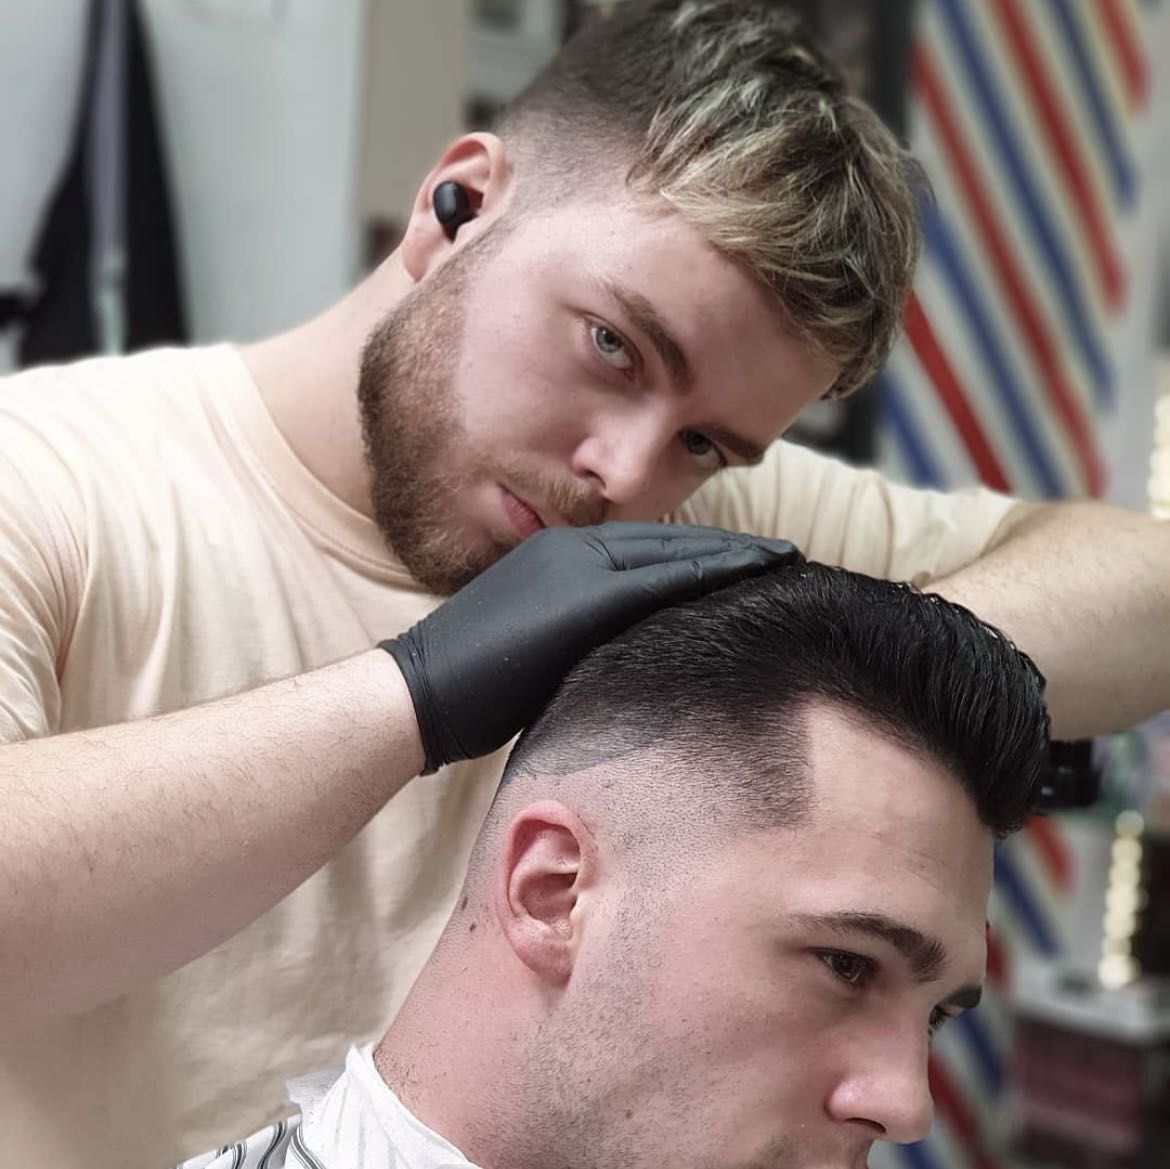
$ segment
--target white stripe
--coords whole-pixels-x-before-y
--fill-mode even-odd
[[[1102,143],[1075,65],[1062,34],[1051,19],[1040,11],[1042,5],[1016,4],[1023,18],[1032,31],[1033,40],[1076,143],[1079,156],[1085,161],[1088,179],[1095,203],[1114,224],[1123,214],[1114,183],[1112,166]],[[1122,156],[1128,157],[1132,150],[1129,134],[1130,119],[1124,108],[1116,104],[1121,96],[1102,34],[1098,37],[1094,22],[1084,18],[1085,3],[1073,0],[1075,22],[1085,33],[1085,47],[1106,106],[1107,120],[1115,129]],[[1100,6],[1092,2],[1088,7],[1094,13]]]
[[[939,207],[957,244],[962,264],[984,307],[998,349],[1014,377],[1024,413],[1029,420],[1047,460],[1065,493],[1080,494],[1085,486],[1056,413],[1049,404],[1040,373],[1023,340],[1019,319],[1011,308],[973,220],[966,212],[962,198],[928,125],[919,136],[921,155],[934,183]],[[1027,478],[1012,477],[1013,486],[1038,494],[1041,482],[1032,472],[1031,460],[1004,405],[997,399],[992,368],[983,361],[964,312],[955,301],[955,308],[940,339],[950,353],[957,332],[961,331],[969,338],[962,366],[957,370],[998,455],[1013,467],[1028,467]]]
[[[951,422],[929,378],[909,343],[903,339],[891,354],[889,361],[890,373],[903,391],[899,401],[918,435],[945,477],[943,486],[955,488],[977,484],[979,476],[956,429]]]
[[[1103,332],[1107,315],[1103,302],[1098,293],[1099,284],[1080,223],[1062,174],[1049,148],[1043,126],[1003,29],[990,4],[963,0],[982,50],[982,56],[1023,157],[1026,170],[1063,254],[1071,265],[1083,302],[1097,329]],[[1056,36],[1054,28],[1048,35]]]
[[[987,372],[964,312],[951,293],[949,279],[935,257],[928,252],[923,257],[916,286],[923,309],[962,388],[967,404],[987,439],[1010,485],[1019,494],[1032,497],[1043,493],[1033,464],[1021,442],[1011,419],[987,391]]]
[[[1081,401],[1092,402],[1092,380],[1066,320],[1056,288],[1051,282],[1034,235],[1016,199],[1010,179],[1001,164],[988,129],[981,116],[974,91],[967,85],[965,70],[932,4],[924,7],[923,31],[947,104],[995,220],[1013,258],[1030,302],[1034,305],[1057,351],[1066,355],[1072,382]],[[917,113],[912,144],[917,151],[925,119],[921,112]]]
[[[930,1146],[935,1163],[943,1169],[974,1169],[975,1163],[974,1153],[949,1125],[945,1117],[936,1110],[934,1121],[930,1136]],[[977,1123],[985,1118],[972,1107]],[[979,1129],[983,1130],[983,1124],[979,1124]]]
[[[1122,128],[1130,118],[1126,86],[1123,76],[1121,61],[1111,48],[1100,4],[1092,0],[1071,0],[1077,10],[1078,26],[1083,30],[1085,42],[1090,56],[1097,58],[1102,91],[1111,121]],[[1135,10],[1126,4],[1121,4],[1122,17],[1137,44],[1144,48],[1147,44],[1146,14],[1139,9]],[[1154,65],[1153,61],[1147,61],[1147,71]]]
[[[986,1087],[980,1062],[964,1032],[952,1024],[943,1027],[934,1040],[935,1057],[946,1066],[956,1087],[960,1091],[970,1110],[982,1117],[990,1116],[996,1105],[996,1101]]]

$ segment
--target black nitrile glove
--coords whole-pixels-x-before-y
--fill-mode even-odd
[[[395,658],[409,687],[426,757],[424,775],[448,763],[487,754],[505,744],[539,713],[569,669],[590,650],[662,607],[691,599],[777,565],[799,562],[803,557],[791,543],[706,527],[649,523],[611,522],[591,527],[553,527],[535,533],[398,638],[379,643]]]

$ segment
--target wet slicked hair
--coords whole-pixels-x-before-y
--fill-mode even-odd
[[[981,821],[998,837],[1017,829],[1038,798],[1049,733],[1042,678],[1026,654],[966,609],[911,588],[812,563],[780,569],[660,612],[583,658],[516,746],[506,768],[504,793],[515,778],[518,799],[529,799],[533,779],[555,797],[555,777],[579,774],[606,762],[633,763],[624,800],[641,806],[629,838],[648,829],[665,791],[674,810],[688,808],[693,823],[742,824],[767,828],[799,820],[812,787],[802,714],[814,703],[826,703],[944,768],[969,795]]]
[[[871,380],[893,341],[920,247],[914,199],[922,174],[870,108],[846,91],[842,78],[818,50],[795,15],[772,0],[627,0],[609,17],[586,26],[506,110],[496,128],[518,157],[518,201],[551,185],[569,190],[589,185],[591,176],[622,166],[629,189],[673,208],[718,250],[752,274],[773,293],[784,322],[841,367],[832,393],[844,395]]]

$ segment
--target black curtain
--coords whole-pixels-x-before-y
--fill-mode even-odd
[[[117,28],[119,42],[115,56],[120,100],[115,104],[123,148],[120,158],[104,157],[93,117],[102,53],[109,50],[110,38],[102,35],[111,14],[111,0],[93,0],[90,7],[85,76],[71,153],[62,178],[49,203],[34,250],[35,290],[19,310],[22,328],[17,347],[19,364],[26,366],[67,360],[114,348],[129,351],[187,340],[180,276],[164,157],[156,115],[148,50],[137,5],[127,0]],[[113,345],[101,322],[93,275],[95,262],[95,174],[104,166],[118,166],[124,271],[116,294],[120,334]]]

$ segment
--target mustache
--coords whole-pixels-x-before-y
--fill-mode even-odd
[[[524,498],[542,510],[550,510],[572,527],[600,524],[605,519],[608,508],[606,500],[596,491],[592,491],[582,483],[521,468],[508,468],[507,480]]]

